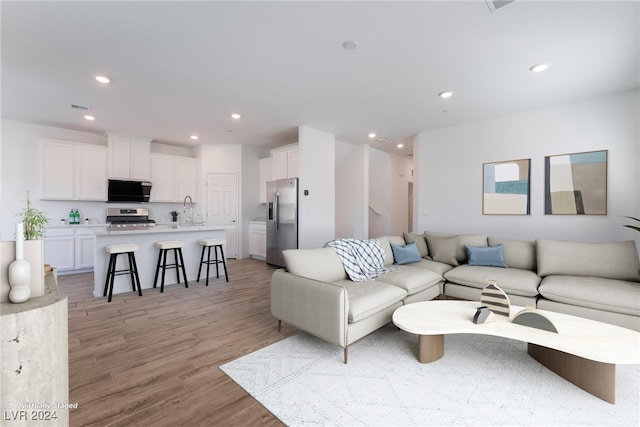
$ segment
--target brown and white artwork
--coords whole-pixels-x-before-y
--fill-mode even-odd
[[[608,150],[597,151],[549,156],[545,157],[545,214],[564,215],[607,215],[607,166]]]

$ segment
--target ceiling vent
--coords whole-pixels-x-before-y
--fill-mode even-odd
[[[71,107],[72,108],[84,111],[88,111],[89,110],[88,107],[80,105],[74,104],[72,104]]]
[[[492,13],[497,10],[514,2],[516,0],[485,0],[485,1],[489,8],[491,13]]]

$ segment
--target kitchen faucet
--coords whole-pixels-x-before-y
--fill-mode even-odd
[[[186,222],[190,222],[192,226],[194,224],[193,213],[193,203],[192,199],[190,195],[186,195],[183,201],[183,213],[186,213],[187,207],[187,198],[189,201],[189,209],[190,213],[188,217]]]

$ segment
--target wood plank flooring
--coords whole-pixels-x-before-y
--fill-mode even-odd
[[[187,290],[183,285],[167,286],[162,294],[156,289],[145,289],[141,298],[134,292],[115,295],[111,303],[107,303],[105,298],[93,298],[93,273],[58,276],[60,293],[68,297],[69,315],[69,370],[70,402],[78,404],[78,408],[70,410],[70,426],[279,426],[284,425],[222,372],[218,366],[296,333],[294,328],[284,324],[281,334],[277,330],[277,321],[270,315],[269,282],[273,269],[257,259],[228,260],[230,282],[226,283],[223,278],[210,281],[208,288],[192,279]]]

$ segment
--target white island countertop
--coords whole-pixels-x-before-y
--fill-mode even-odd
[[[193,225],[181,223],[174,225],[157,225],[152,227],[137,229],[129,229],[123,230],[113,229],[106,227],[98,227],[92,229],[94,235],[99,236],[132,235],[163,233],[181,233],[186,232],[209,231],[235,229],[236,225]]]

